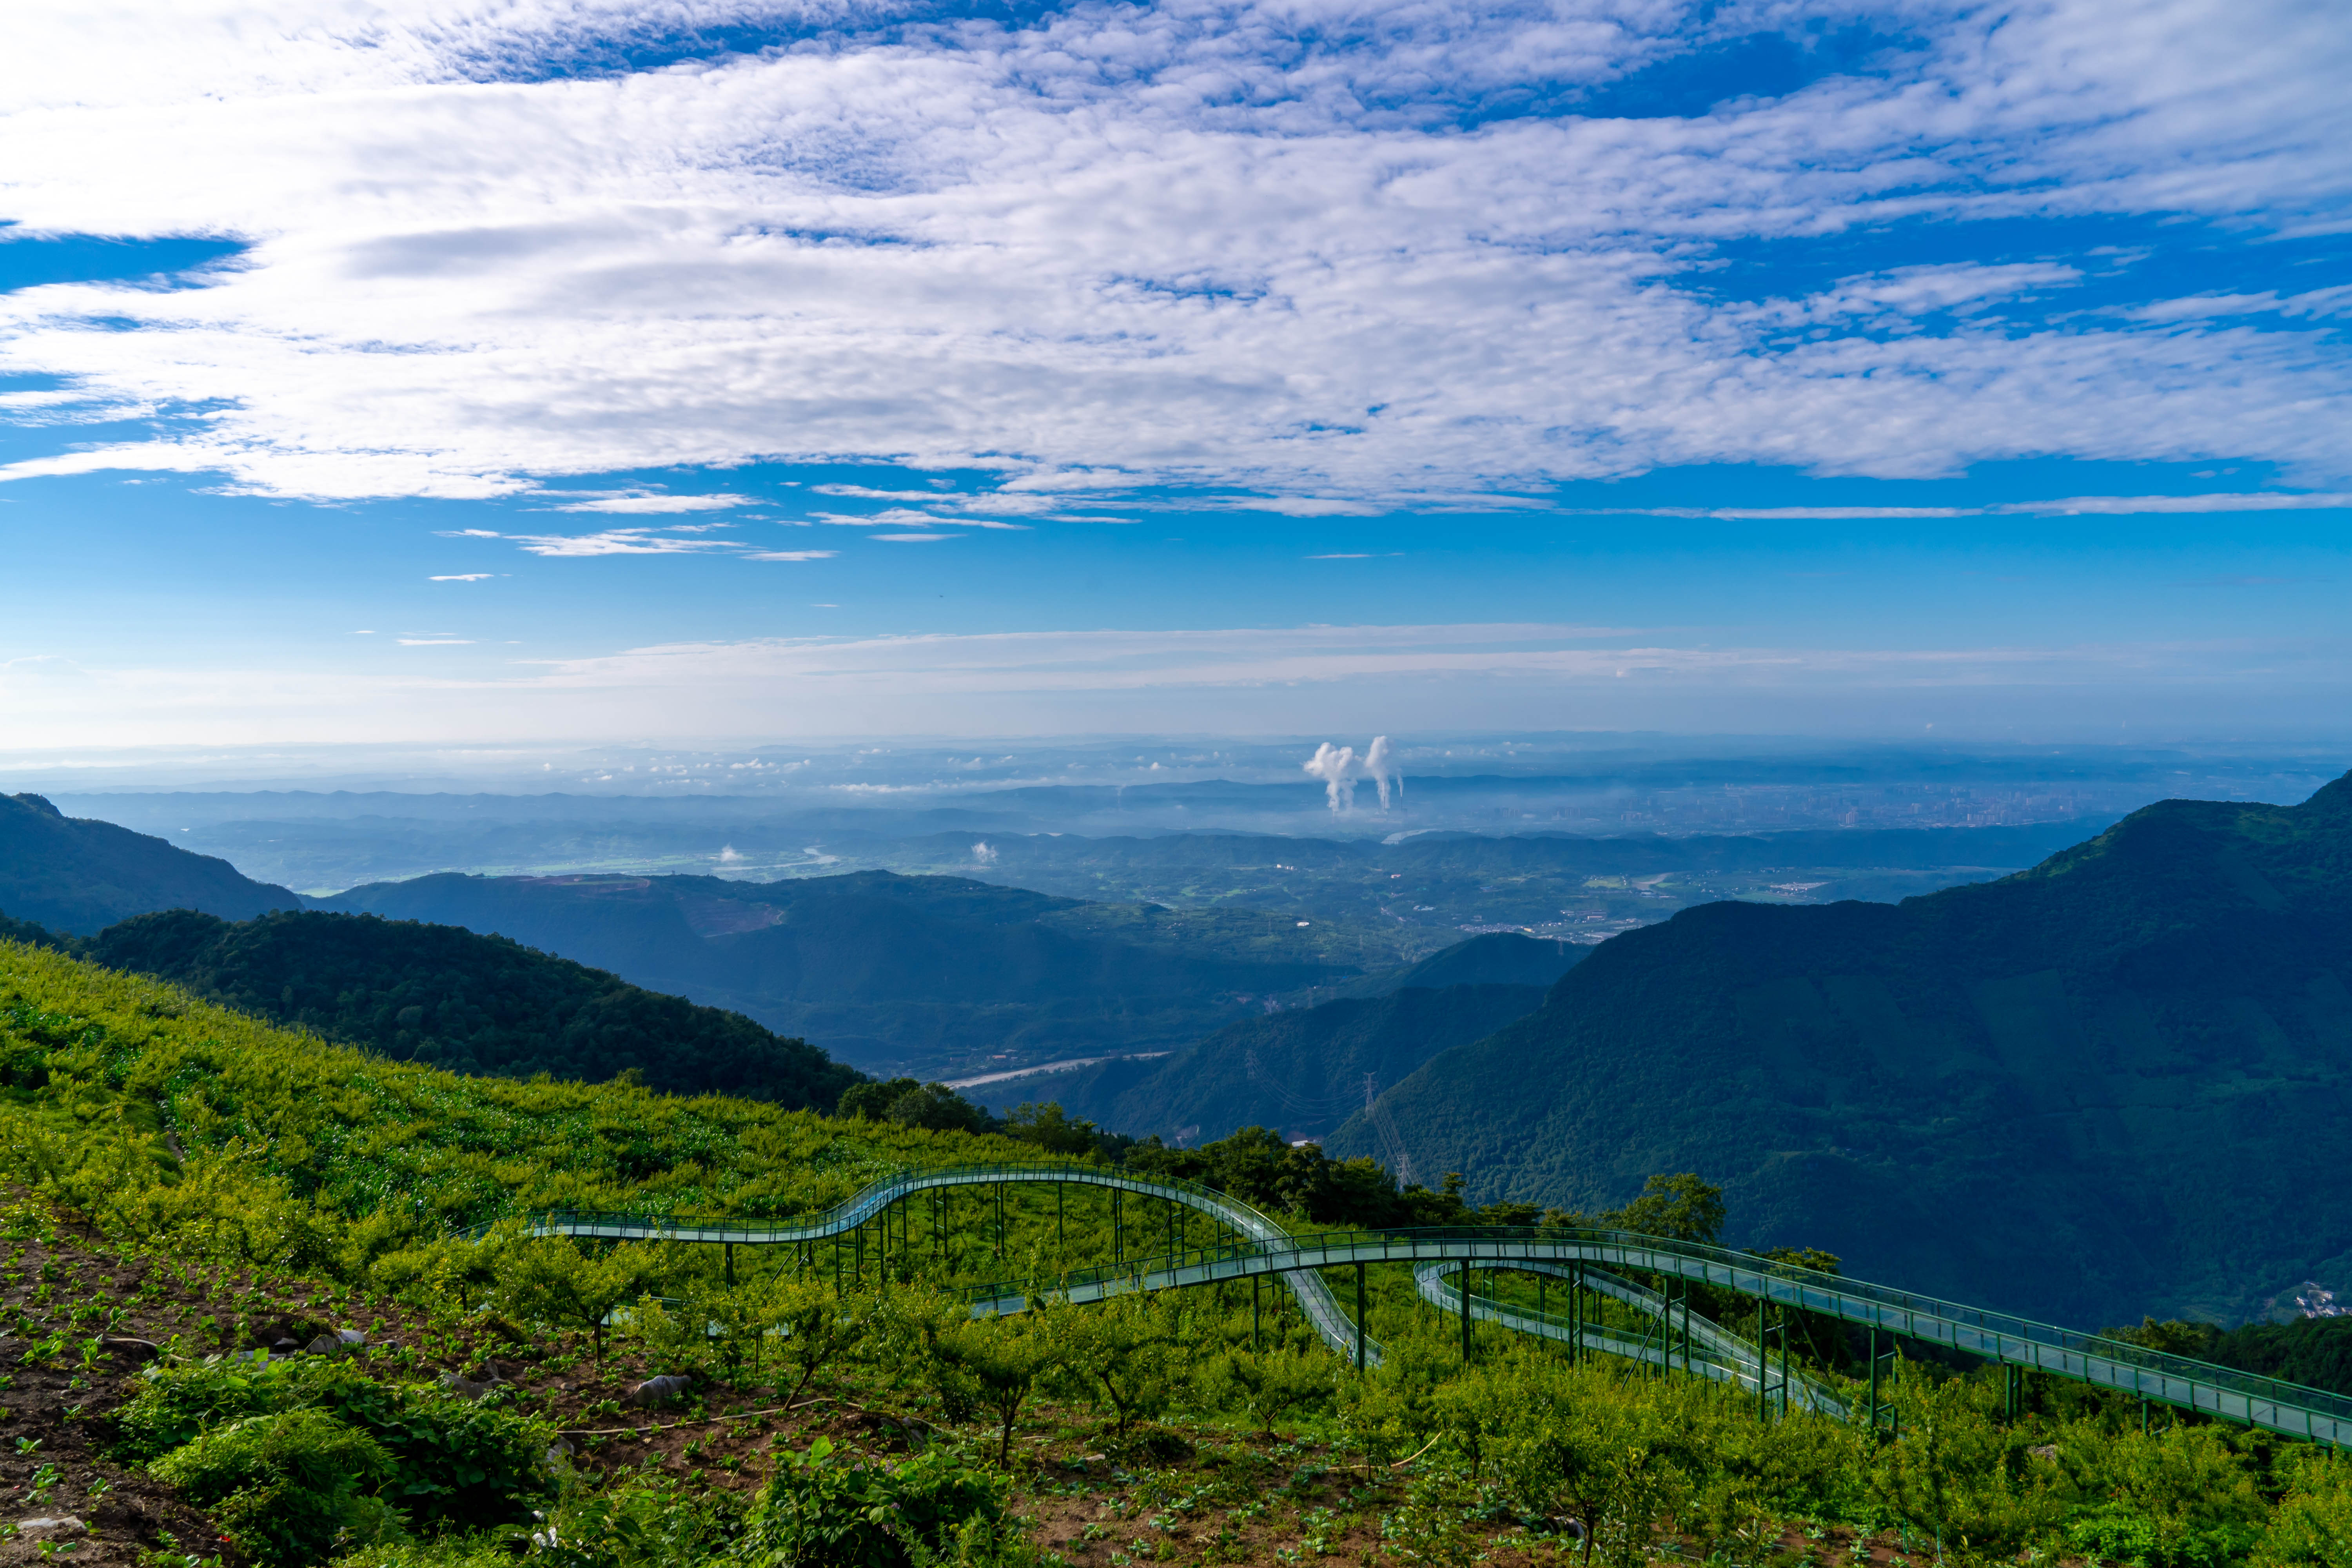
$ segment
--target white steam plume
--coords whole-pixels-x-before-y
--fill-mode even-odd
[[[1391,784],[1395,789],[1397,801],[1402,802],[1403,781],[1386,735],[1375,737],[1360,759],[1352,747],[1333,748],[1328,742],[1319,744],[1316,753],[1303,764],[1303,772],[1324,782],[1329,808],[1336,816],[1353,810],[1355,785],[1360,779],[1370,777],[1378,786],[1381,811],[1390,809]]]
[[[1402,803],[1404,778],[1394,764],[1392,751],[1387,736],[1381,735],[1373,738],[1363,758],[1362,770],[1377,785],[1381,811],[1385,813],[1390,808],[1391,782],[1393,781],[1398,803]]]
[[[1324,780],[1329,809],[1336,816],[1351,810],[1359,763],[1352,747],[1333,748],[1328,742],[1319,744],[1316,753],[1302,765],[1308,775]]]

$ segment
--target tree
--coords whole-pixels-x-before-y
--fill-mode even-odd
[[[963,1385],[974,1402],[995,1416],[999,1428],[999,1465],[1008,1463],[1010,1441],[1021,1411],[1039,1385],[1063,1365],[1065,1352],[1057,1310],[1038,1302],[1024,1313],[985,1318],[932,1319],[928,1352],[941,1369]]]
[[[1271,1439],[1281,1418],[1328,1400],[1335,1391],[1339,1363],[1320,1346],[1283,1344],[1257,1353],[1243,1349],[1229,1351],[1222,1360],[1220,1376],[1234,1401]]]
[[[1175,1300],[1167,1294],[1138,1291],[1118,1295],[1096,1306],[1061,1315],[1066,1371],[1111,1413],[1117,1435],[1125,1438],[1136,1419],[1155,1417],[1166,1410],[1189,1375],[1192,1352],[1181,1341],[1184,1319]]]
[[[793,1405],[820,1373],[849,1360],[871,1338],[877,1324],[877,1310],[871,1298],[856,1295],[839,1297],[820,1279],[781,1279],[771,1289],[758,1317],[761,1334],[771,1326],[782,1331],[783,1358],[798,1375],[784,1405]]]
[[[601,1254],[586,1253],[567,1239],[543,1238],[525,1241],[509,1249],[501,1259],[491,1301],[510,1315],[589,1334],[599,1370],[611,1313],[640,1297],[659,1273],[659,1258],[652,1248],[625,1242]]]
[[[1694,1172],[1675,1174],[1654,1173],[1648,1177],[1642,1193],[1621,1209],[1588,1215],[1578,1211],[1551,1209],[1543,1214],[1542,1224],[1555,1227],[1622,1230],[1673,1240],[1716,1244],[1727,1214],[1721,1186],[1702,1181]]]
[[[986,1112],[941,1082],[924,1083],[905,1078],[854,1085],[841,1095],[837,1114],[935,1131],[984,1131],[992,1121]]]
[[[1007,1137],[1036,1145],[1049,1153],[1080,1156],[1096,1151],[1100,1131],[1093,1121],[1070,1119],[1057,1101],[1041,1105],[1024,1101],[1006,1117],[1003,1131]]]

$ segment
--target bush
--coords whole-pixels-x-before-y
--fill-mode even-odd
[[[424,1541],[409,1538],[383,1540],[335,1561],[334,1568],[510,1568],[516,1557],[507,1534],[461,1534]]]
[[[195,1440],[204,1431],[238,1419],[286,1408],[294,1402],[289,1396],[289,1362],[234,1363],[213,1361],[191,1366],[167,1367],[160,1363],[149,1366],[134,1396],[118,1412],[113,1456],[128,1463],[148,1464]]]
[[[2257,1568],[2335,1568],[2352,1560],[2352,1464],[2340,1456],[2308,1450],[2296,1455],[2289,1469],[2294,1480],[2252,1558]]]
[[[323,1562],[334,1549],[372,1542],[399,1529],[388,1507],[369,1493],[394,1474],[394,1460],[380,1444],[322,1411],[304,1409],[248,1417],[212,1429],[157,1462],[153,1472],[199,1507],[209,1509],[239,1552],[290,1568]]]
[[[741,1552],[745,1560],[764,1568],[908,1568],[944,1554],[960,1561],[971,1559],[982,1538],[993,1539],[1003,1521],[1008,1486],[1000,1478],[966,1467],[942,1450],[929,1450],[895,1468],[841,1465],[829,1443],[819,1438],[804,1452],[783,1452],[776,1474],[762,1491]]]
[[[527,1515],[526,1500],[542,1489],[548,1433],[537,1423],[491,1405],[467,1403],[426,1387],[383,1384],[347,1362],[306,1358],[253,1363],[213,1362],[193,1366],[151,1369],[117,1419],[116,1455],[132,1462],[154,1462],[232,1423],[267,1415],[320,1412],[369,1438],[393,1466],[372,1490],[402,1511],[412,1528],[425,1531],[496,1525]]]

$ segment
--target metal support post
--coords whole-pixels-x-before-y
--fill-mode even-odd
[[[1784,1306],[1780,1309],[1779,1328],[1780,1339],[1780,1414],[1784,1420],[1790,1412],[1790,1325],[1788,1308]]]
[[[1465,1258],[1459,1267],[1460,1325],[1462,1357],[1465,1366],[1472,1362],[1472,1337],[1470,1264]]]
[[[1123,1262],[1123,1189],[1113,1188],[1111,1195],[1112,1225],[1114,1236],[1114,1263]]]
[[[1899,1435],[1899,1418],[1894,1391],[1900,1342],[1893,1335],[1887,1336],[1885,1347],[1882,1352],[1879,1330],[1874,1325],[1870,1331],[1869,1352],[1871,1361],[1868,1424],[1874,1433],[1880,1431],[1882,1416],[1885,1421],[1884,1434],[1890,1439]]]
[[[724,1246],[724,1277],[727,1287],[731,1289],[736,1284],[734,1267],[734,1252],[733,1244],[730,1243]]]
[[[1869,1359],[1868,1400],[1866,1414],[1868,1426],[1874,1436],[1877,1429],[1880,1409],[1880,1366],[1878,1344],[1879,1331],[1874,1323],[1868,1331],[1867,1354]]]
[[[1057,1247],[1066,1245],[1065,1215],[1065,1196],[1067,1184],[1057,1181],[1055,1184],[1056,1202],[1056,1233]]]
[[[1360,1261],[1355,1267],[1356,1326],[1355,1360],[1357,1372],[1360,1374],[1366,1370],[1366,1266]]]
[[[1252,1275],[1253,1290],[1251,1343],[1253,1353],[1260,1349],[1260,1323],[1263,1276]]]

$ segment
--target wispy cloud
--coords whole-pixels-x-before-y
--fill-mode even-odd
[[[838,552],[829,550],[770,551],[736,537],[702,537],[733,525],[728,523],[654,525],[610,529],[589,534],[572,535],[505,533],[483,529],[442,531],[442,537],[504,541],[535,555],[556,558],[581,558],[641,555],[718,554],[735,559],[767,562],[802,562],[825,559]],[[436,581],[481,581],[499,574],[471,574],[433,578]]]
[[[2126,255],[2078,256],[2057,226],[2080,217],[2179,225],[2252,267],[2266,239],[2342,230],[2352,209],[2352,37],[2328,8],[2286,0],[2054,0],[2021,8],[1913,5],[1869,73],[1821,69],[1787,89],[1630,118],[1606,94],[1647,68],[1857,14],[1821,0],[1780,6],[1578,0],[1500,9],[1380,0],[1311,47],[1292,9],[1253,0],[1056,10],[1034,23],[904,28],[896,12],[817,0],[822,49],[705,49],[692,69],[572,71],[612,39],[719,37],[776,19],[765,0],[531,0],[293,16],[217,6],[19,7],[1,69],[11,216],[46,233],[240,235],[251,248],[200,288],[52,285],[0,296],[0,371],[61,377],[88,418],[155,418],[158,437],[17,458],[0,479],[131,469],[219,473],[231,489],[278,496],[507,498],[593,514],[657,515],[741,506],[741,496],[547,493],[550,477],[859,457],[1002,479],[990,494],[833,491],[979,519],[1115,514],[1158,485],[1307,518],[1701,463],[1767,463],[1827,473],[1936,478],[1997,458],[2255,458],[2316,487],[2339,483],[2352,400],[2340,286],[2179,285]],[[1903,237],[1926,224],[1964,247],[1987,217],[2026,226],[2028,254],[1921,265]],[[1850,267],[1742,282],[1743,256],[1793,253],[1838,236]],[[77,405],[44,397],[17,410],[54,426]]]
[[[474,573],[431,575],[428,580],[435,582],[452,582],[471,583],[486,581],[506,575],[505,574]]]
[[[2209,494],[2082,497],[1969,507],[1837,506],[1832,505],[1740,508],[1663,507],[1615,509],[1568,508],[1569,515],[1629,516],[1730,521],[1777,521],[1938,520],[1991,516],[2188,514],[2352,509],[2352,492],[2212,493]]]
[[[2011,723],[2018,713],[2082,715],[2111,727],[2119,703],[2142,702],[2173,722],[2192,706],[2237,724],[2262,703],[2285,714],[2340,704],[2352,689],[2344,640],[2229,639],[2159,642],[1957,643],[1927,647],[1715,644],[1703,629],[1509,623],[1060,631],[956,636],[772,638],[662,644],[575,659],[512,661],[486,669],[473,654],[455,671],[432,659],[402,669],[205,668],[184,663],[60,672],[37,661],[0,666],[13,714],[58,745],[478,739],[499,743],[604,731],[686,738],[732,734],[1042,733],[1163,728],[1171,714],[1224,732],[1297,730],[1379,710],[1437,729],[1540,705],[1581,727],[1709,720],[1720,730],[1780,730],[1792,715],[1913,714],[1932,719],[1992,705]],[[467,647],[454,633],[406,633],[405,647]]]
[[[721,510],[757,504],[757,498],[730,494],[699,494],[676,495],[649,491],[634,491],[597,495],[549,508],[561,512],[625,514],[674,514]],[[542,492],[551,497],[568,493],[561,491]]]

